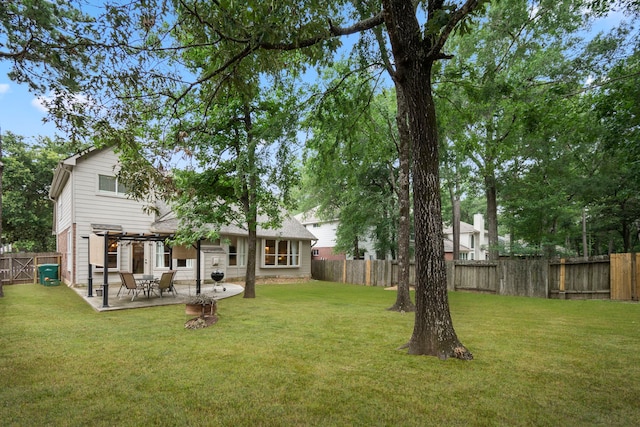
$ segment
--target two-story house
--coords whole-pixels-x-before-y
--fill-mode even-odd
[[[336,241],[336,233],[339,223],[338,219],[323,219],[318,216],[315,209],[294,216],[317,237],[317,241],[312,248],[312,260],[343,260],[349,258],[343,253],[334,252]],[[484,219],[482,214],[474,214],[474,225],[464,222],[460,222],[460,260],[487,260],[488,234],[484,227]],[[444,227],[444,243],[445,259],[453,260],[453,227]],[[375,254],[374,243],[368,240],[364,240],[359,243],[365,254],[364,259],[376,259]]]
[[[64,282],[71,285],[88,283],[90,269],[93,279],[101,282],[104,262],[97,262],[90,252],[90,240],[95,241],[95,236],[108,236],[103,253],[109,273],[109,282],[119,283],[118,271],[157,275],[171,268],[177,270],[176,280],[193,281],[198,277],[207,278],[214,269],[222,271],[227,279],[243,279],[246,271],[247,251],[247,232],[243,228],[230,225],[220,228],[220,238],[215,241],[200,241],[200,252],[190,246],[170,248],[165,239],[171,237],[177,229],[177,220],[165,205],[158,204],[159,212],[151,213],[144,210],[141,202],[128,198],[126,189],[118,181],[119,160],[112,148],[99,149],[91,148],[60,162],[55,171],[49,195],[54,202],[54,217],[53,232],[57,237],[57,251],[62,254],[61,277]],[[316,237],[293,217],[284,220],[282,227],[276,230],[258,227],[258,240],[256,277],[288,277],[305,278],[311,275],[311,245]]]
[[[488,233],[485,229],[485,224],[483,214],[475,214],[473,217],[473,225],[460,221],[460,259],[465,260],[486,260],[488,256]],[[452,259],[453,247],[453,227],[445,227],[443,232],[445,237],[445,253],[447,259]],[[446,243],[446,239],[452,242],[448,245]],[[450,246],[450,252],[446,249]]]
[[[316,207],[314,209],[295,215],[295,218],[309,230],[317,239],[312,248],[312,260],[339,260],[352,259],[353,257],[344,253],[339,253],[334,251],[336,244],[336,234],[339,223],[338,219],[324,219],[318,216]],[[359,241],[359,248],[362,253],[362,258],[369,260],[376,259],[375,243],[365,237]]]

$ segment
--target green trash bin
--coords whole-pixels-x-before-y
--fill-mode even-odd
[[[55,286],[59,284],[58,276],[59,264],[42,264],[38,266],[39,280],[40,284],[47,286]]]

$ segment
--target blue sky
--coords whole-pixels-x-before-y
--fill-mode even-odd
[[[39,136],[47,136],[52,137],[57,133],[54,123],[44,123],[46,112],[34,94],[30,93],[26,85],[19,85],[9,80],[7,76],[10,66],[8,62],[0,62],[0,126],[3,133],[8,131],[24,137],[29,141],[33,141]],[[593,31],[607,31],[620,23],[623,19],[622,13],[614,13],[601,20],[593,26]]]
[[[19,85],[9,80],[7,76],[9,69],[9,63],[0,63],[0,126],[3,133],[9,131],[28,138],[29,139],[35,139],[38,135],[51,136],[55,135],[55,125],[51,123],[44,124],[42,120],[46,117],[46,112],[39,103],[35,95],[29,92],[26,85]]]

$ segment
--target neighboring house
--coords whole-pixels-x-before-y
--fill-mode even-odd
[[[344,253],[337,253],[333,251],[336,245],[336,234],[339,221],[336,219],[327,220],[319,218],[316,207],[312,210],[295,215],[295,218],[317,237],[317,242],[312,246],[312,260],[338,260],[353,259],[353,257]],[[376,253],[374,243],[367,239],[359,240],[359,247],[363,255],[363,259],[371,260],[376,259]]]
[[[176,232],[177,221],[171,212],[158,203],[159,213],[146,213],[142,203],[126,197],[126,190],[116,178],[119,166],[118,158],[112,149],[96,149],[92,148],[61,161],[55,171],[49,195],[54,202],[54,218],[53,231],[57,238],[57,251],[62,254],[61,277],[64,282],[70,285],[89,283],[89,237],[108,233],[107,251],[109,282],[119,283],[118,271],[158,275],[170,268],[177,270],[176,280],[192,281],[196,279],[197,253],[193,247],[179,247],[170,249],[163,240]],[[276,230],[258,228],[258,241],[256,277],[287,277],[306,278],[311,276],[311,242],[316,240],[315,236],[293,218],[284,219],[282,227]],[[220,230],[220,239],[213,241],[201,240],[200,263],[200,276],[204,281],[214,269],[224,271],[226,280],[244,280],[247,254],[247,232],[239,227],[227,226]],[[92,275],[97,284],[102,282],[102,265],[93,265]]]
[[[483,214],[475,214],[473,218],[474,223],[473,225],[460,221],[460,260],[486,260],[488,257],[488,233],[485,229]],[[449,260],[453,260],[453,227],[444,227],[445,245],[445,259]],[[446,240],[451,242],[449,250]]]
[[[325,220],[318,217],[315,209],[294,216],[319,239],[312,248],[312,260],[339,260],[350,259],[343,253],[335,253],[334,249],[336,242],[336,231],[339,224],[338,219]],[[482,214],[474,214],[474,225],[463,222],[460,223],[460,260],[487,260],[488,234],[484,227],[484,219]],[[453,227],[444,227],[444,240],[445,260],[453,260]],[[364,259],[376,259],[373,242],[365,241],[360,244],[365,251]]]
[[[445,261],[449,261],[453,260],[453,240],[445,236],[444,241]],[[469,259],[469,253],[471,250],[467,247],[461,244],[459,248],[460,255],[460,259]]]

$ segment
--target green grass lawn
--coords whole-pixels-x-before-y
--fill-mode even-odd
[[[202,330],[186,330],[183,305],[97,313],[74,292],[64,286],[17,285],[5,286],[5,298],[0,299],[0,426],[70,425],[263,426],[333,426],[516,425],[529,426],[640,425],[640,304],[603,301],[567,301],[457,293],[450,294],[451,311],[459,338],[473,353],[476,359],[468,362],[407,355],[405,350],[398,350],[412,335],[413,315],[385,311],[395,300],[395,293],[377,288],[319,282],[301,284],[257,286],[257,299],[230,298],[219,302],[219,323]]]

